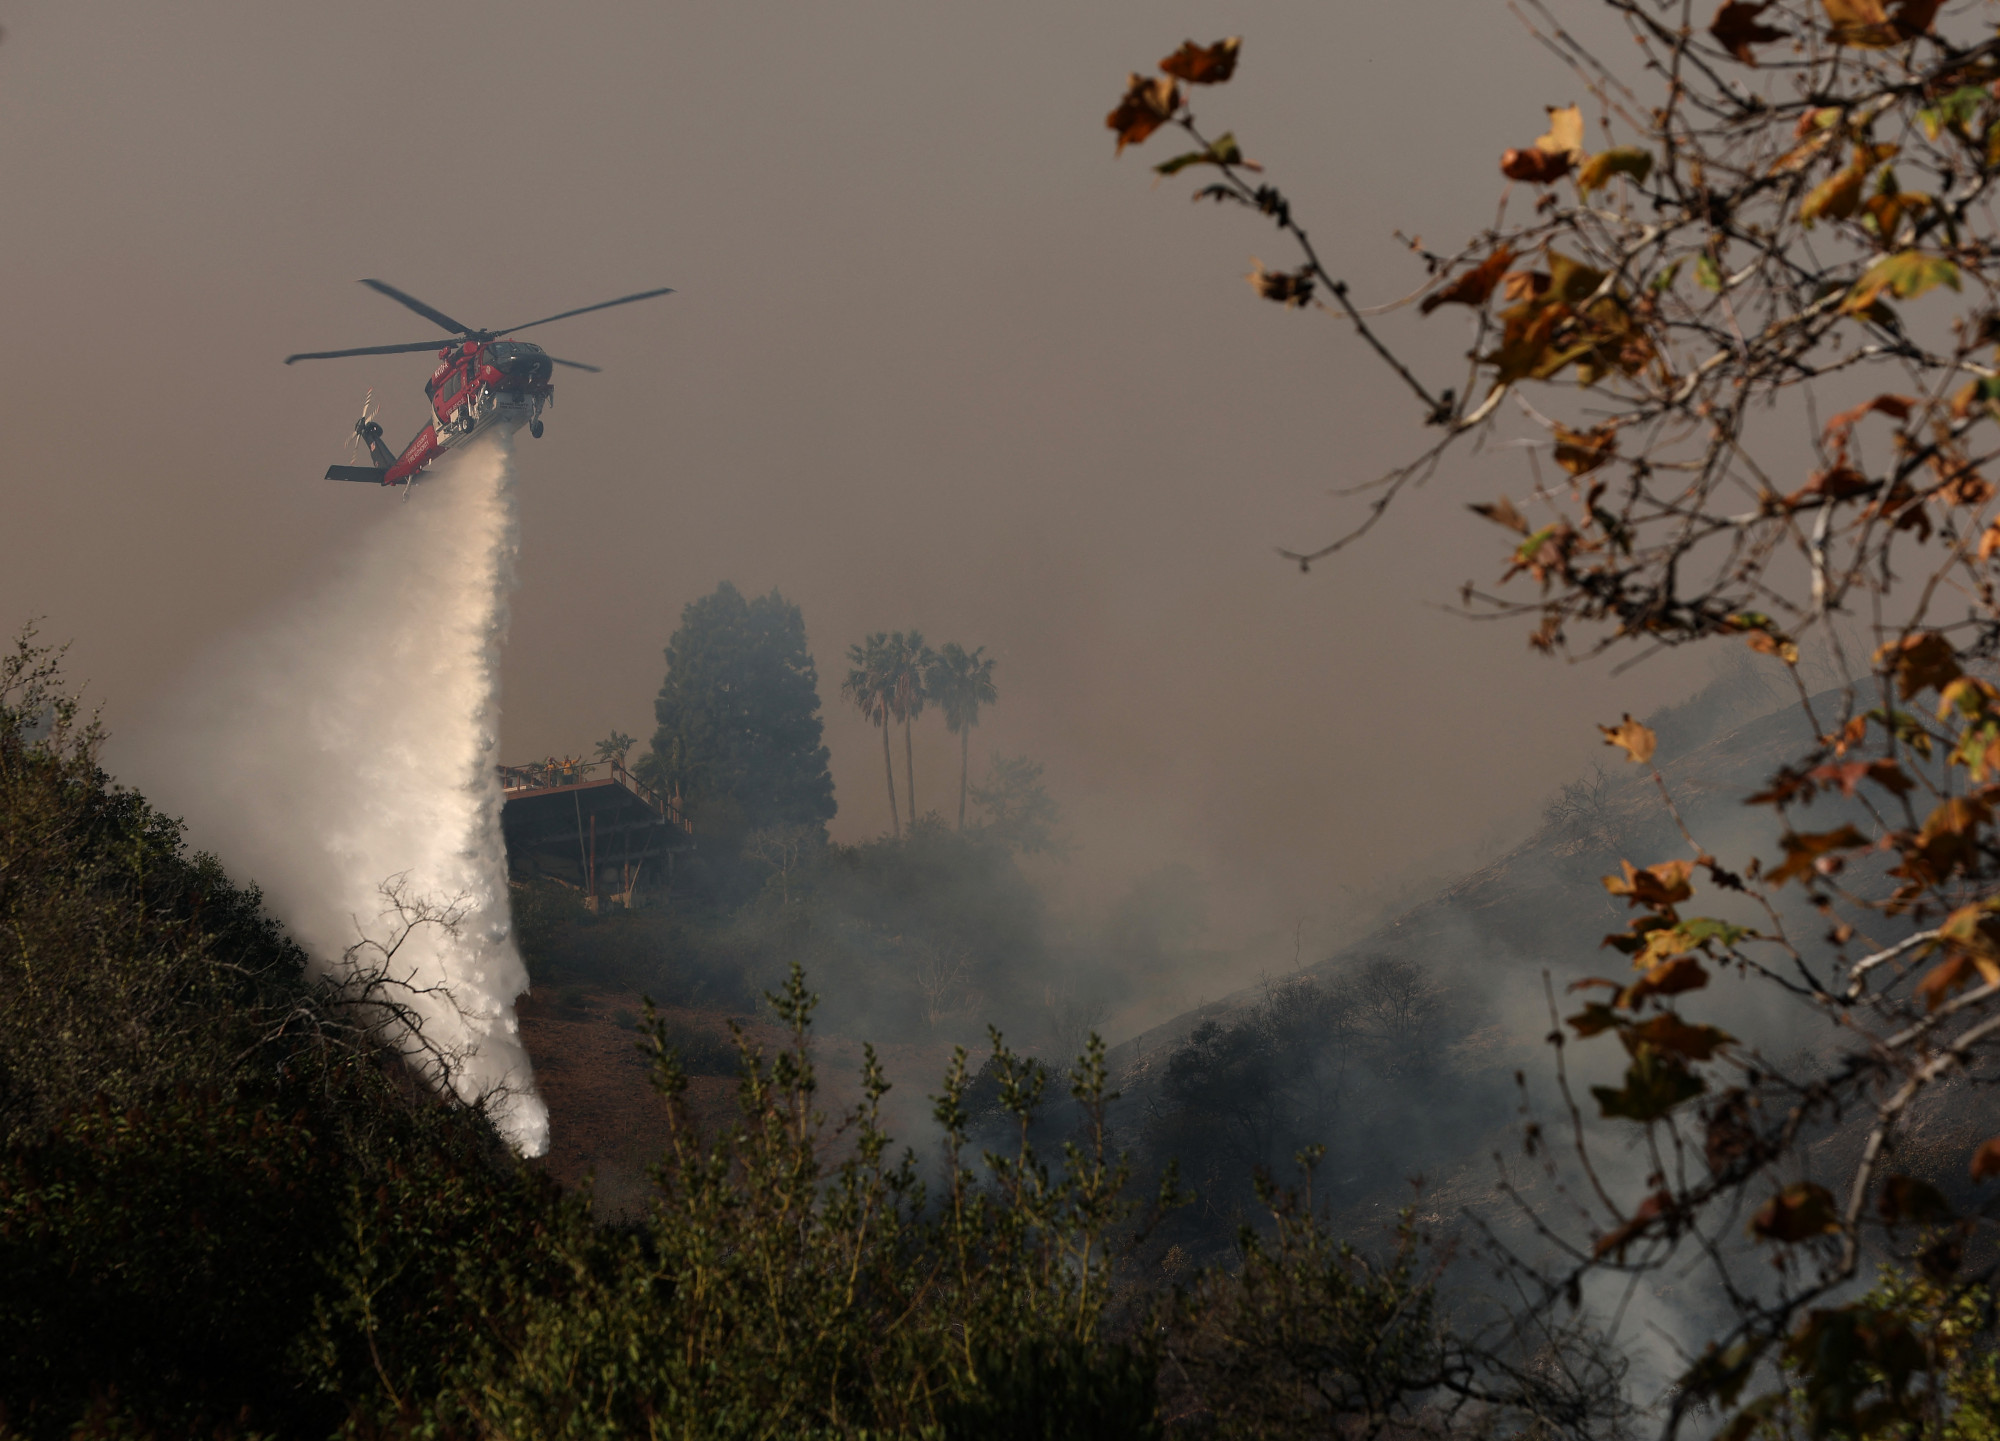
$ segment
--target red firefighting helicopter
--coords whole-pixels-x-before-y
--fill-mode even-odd
[[[440,362],[425,388],[434,417],[398,455],[382,442],[383,429],[367,405],[354,427],[356,439],[366,444],[373,466],[333,465],[326,471],[326,479],[407,485],[440,454],[492,429],[510,433],[525,422],[536,439],[543,434],[542,410],[553,401],[552,367],[560,365],[595,373],[601,368],[552,356],[533,343],[504,339],[519,331],[577,315],[669,294],[671,287],[650,290],[498,330],[476,330],[380,280],[366,279],[361,282],[454,334],[442,347],[433,341],[292,354],[284,360],[288,365],[300,360],[437,351]]]

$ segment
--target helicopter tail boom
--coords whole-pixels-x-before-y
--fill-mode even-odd
[[[383,483],[388,467],[370,467],[334,465],[328,468],[325,478],[329,480]]]

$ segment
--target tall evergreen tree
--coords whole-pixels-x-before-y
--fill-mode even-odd
[[[652,741],[649,772],[698,798],[733,800],[751,829],[792,824],[822,824],[836,813],[828,750],[823,744],[816,667],[809,652],[801,610],[776,592],[749,600],[726,581],[711,594],[688,604],[666,650],[667,674],[655,704],[658,727]]]

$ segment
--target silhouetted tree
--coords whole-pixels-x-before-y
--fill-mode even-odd
[[[749,600],[726,581],[711,594],[689,604],[666,650],[667,676],[655,704],[658,727],[652,742],[652,774],[704,799],[734,801],[751,829],[790,824],[821,825],[836,813],[828,750],[823,744],[817,678],[800,609],[776,592]]]
[[[879,726],[881,731],[892,834],[900,837],[900,822],[898,816],[887,728],[893,711],[893,679],[892,654],[888,633],[878,632],[849,647],[849,673],[842,685],[842,695],[853,703],[869,723]]]
[[[914,791],[912,728],[914,721],[922,712],[930,698],[924,682],[935,656],[918,630],[891,633],[887,639],[886,658],[891,710],[905,730],[906,802],[909,824],[914,828],[917,818]]]
[[[997,703],[997,691],[991,678],[997,661],[984,656],[982,646],[968,652],[955,642],[945,644],[929,663],[925,678],[926,691],[941,707],[948,732],[961,737],[961,785],[957,826],[963,830],[969,786],[969,733],[978,722],[981,706]]]
[[[1065,848],[1054,832],[1060,812],[1041,782],[1043,767],[1026,757],[1004,757],[993,755],[986,785],[970,788],[971,799],[987,813],[983,828],[1008,847],[1026,854],[1051,852],[1059,853]]]

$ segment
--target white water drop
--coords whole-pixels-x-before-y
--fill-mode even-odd
[[[395,927],[380,887],[400,875],[408,895],[463,907],[456,936],[428,926],[414,931],[396,958],[397,973],[441,993],[411,995],[426,1042],[465,1055],[450,1084],[467,1101],[488,1095],[495,1124],[521,1154],[544,1152],[549,1128],[512,1009],[529,982],[511,934],[497,761],[499,662],[518,547],[512,468],[507,442],[491,438],[433,467],[428,479],[363,538],[334,583],[229,644],[190,671],[184,687],[145,733],[114,743],[110,759],[157,806],[186,820],[191,842],[218,855],[234,878],[261,886],[269,910],[327,971],[364,935],[383,940]]]

